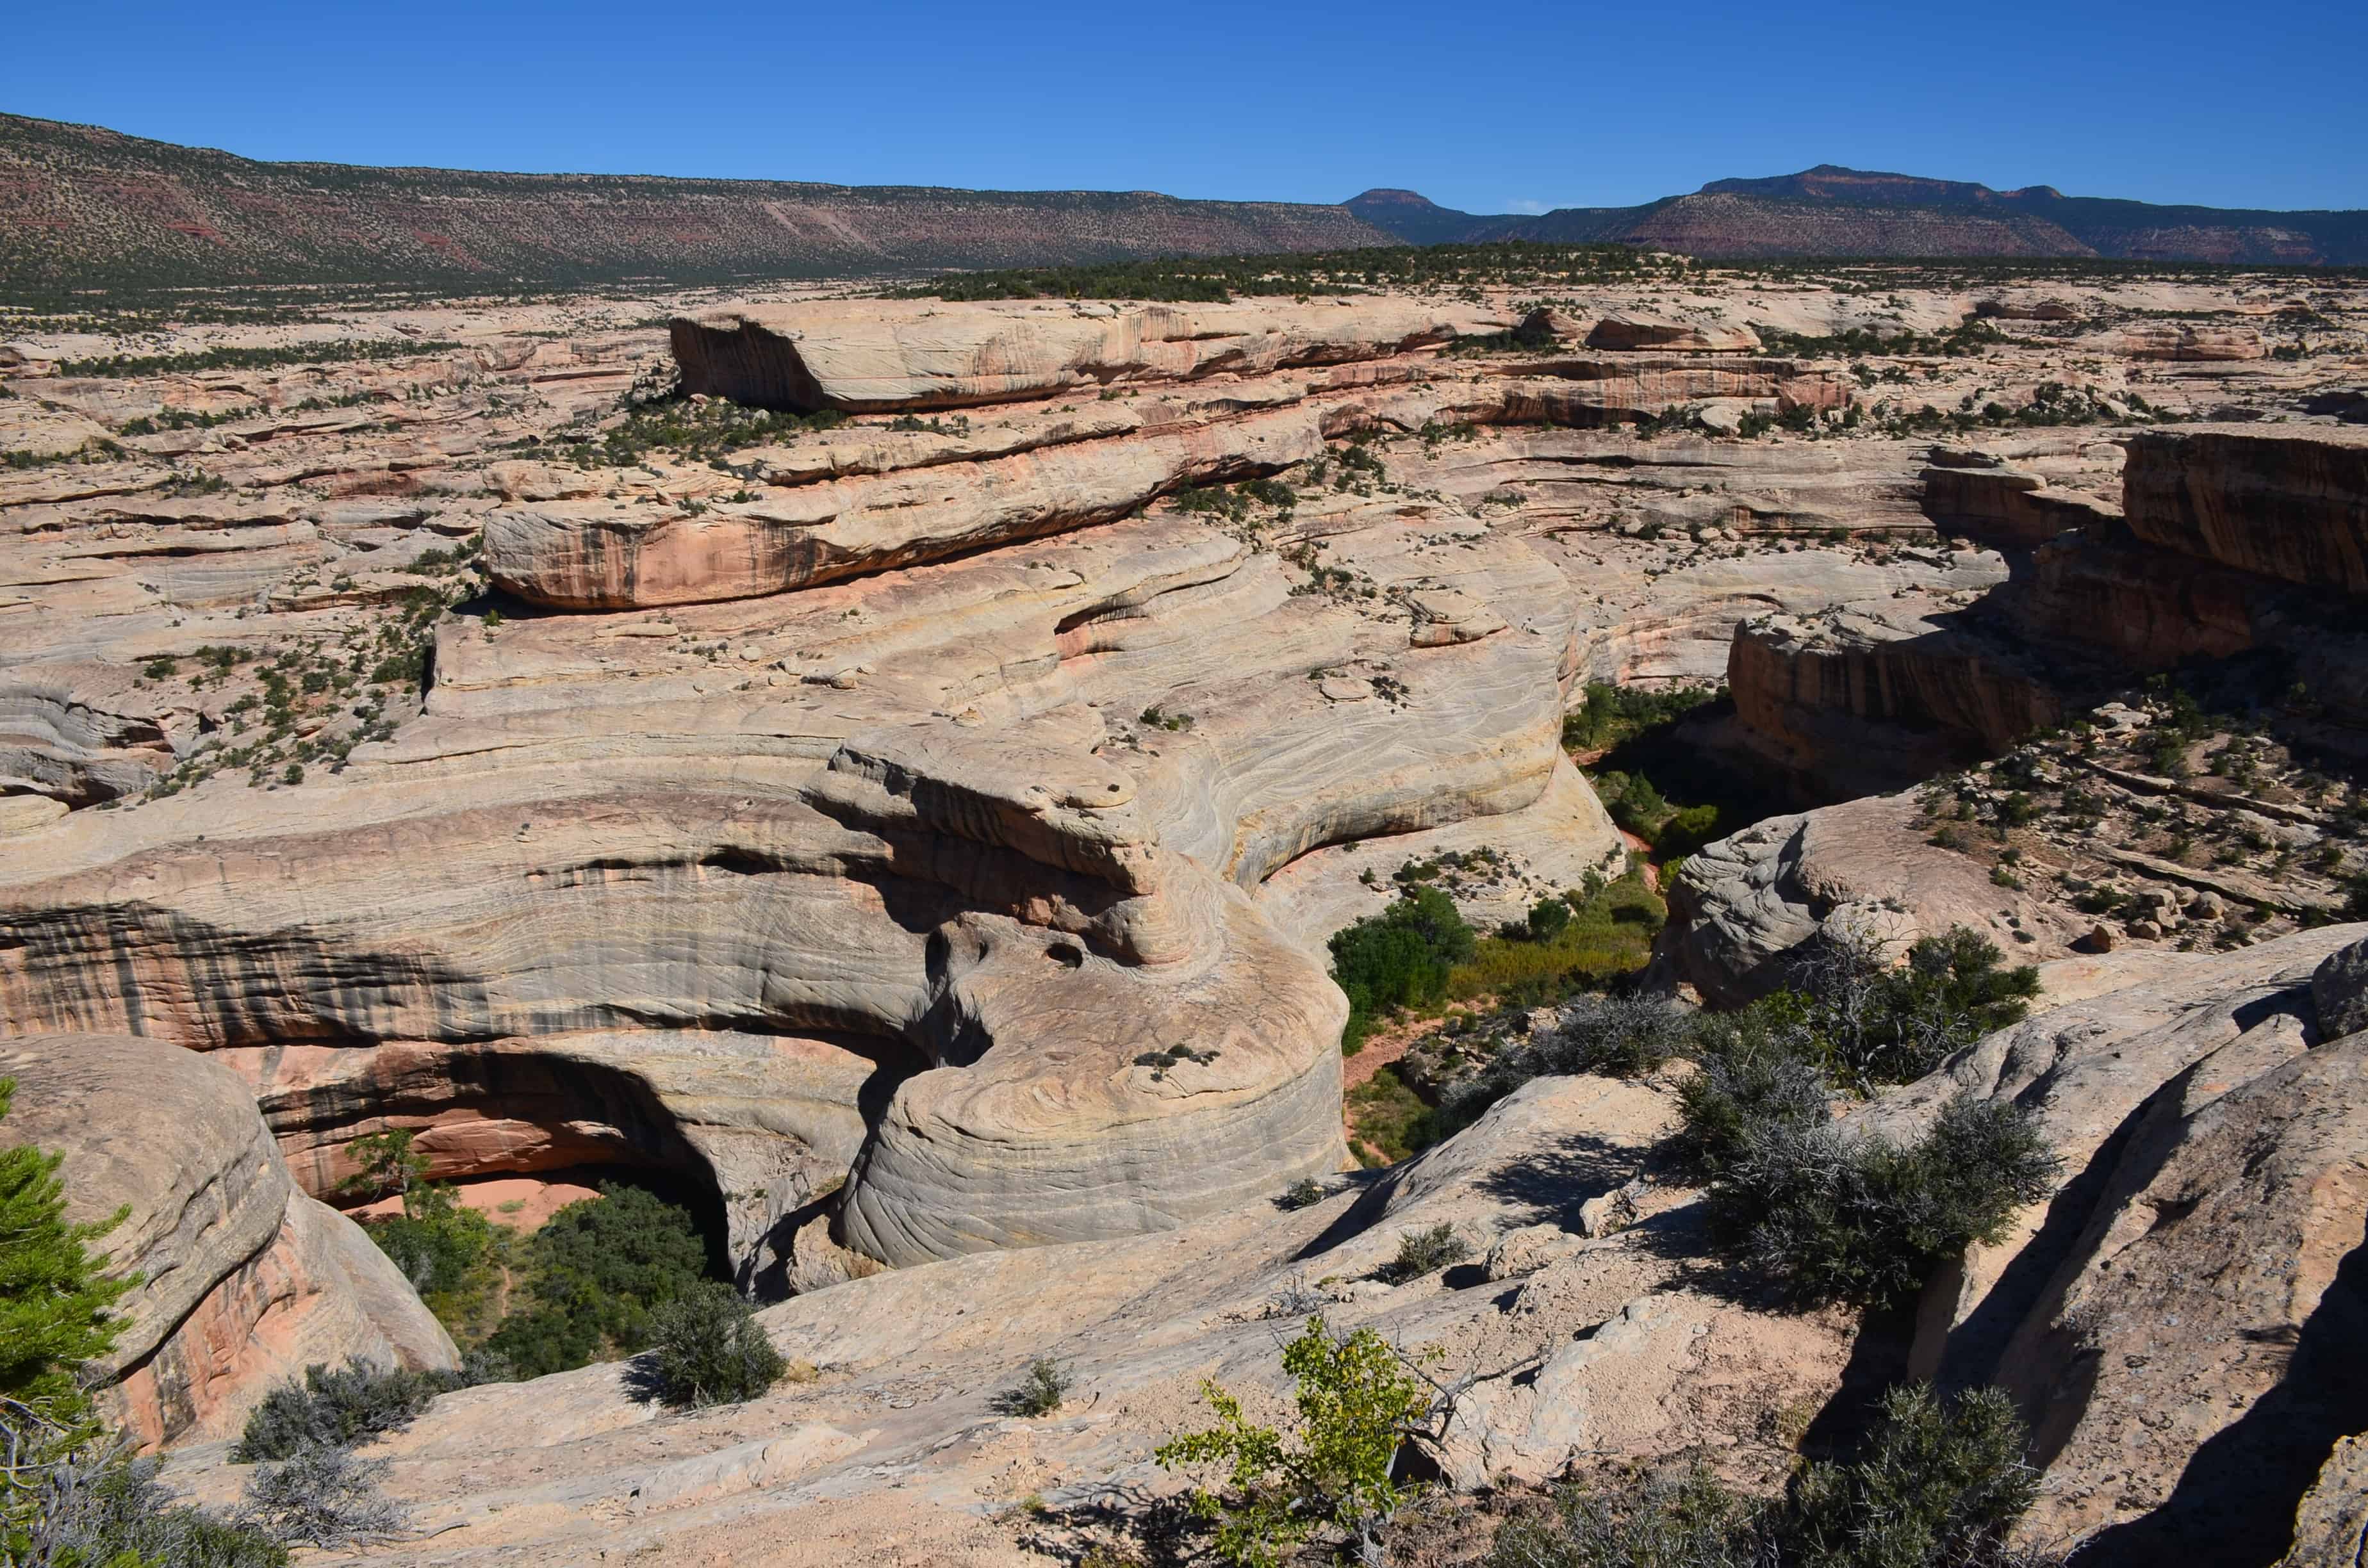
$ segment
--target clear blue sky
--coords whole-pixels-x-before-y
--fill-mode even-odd
[[[1156,189],[1188,196],[1335,201],[1375,184],[1410,187],[1446,205],[1485,211],[1634,203],[1726,176],[1788,173],[1820,162],[2150,200],[2265,207],[2368,207],[2368,3],[2127,4],[1744,3],[1419,3],[941,4],[551,3],[370,5],[5,0],[0,32],[12,57],[0,108],[264,158],[1027,188]]]

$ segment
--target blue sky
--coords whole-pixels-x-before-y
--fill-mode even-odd
[[[2368,3],[1954,5],[1822,3],[1417,4],[110,4],[104,0],[5,0],[0,27],[14,57],[0,108],[266,158],[1032,188],[1159,189],[1179,195],[1333,201],[1376,184],[1409,187],[1446,205],[1486,211],[1634,203],[1725,176],[1779,174],[1826,162],[2013,186],[2049,182],[2072,194],[2260,207],[2368,207]]]

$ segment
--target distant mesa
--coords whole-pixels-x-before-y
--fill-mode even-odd
[[[1822,165],[1793,175],[1710,181],[1697,192],[1625,208],[1564,208],[1540,215],[1468,213],[1438,206],[1412,190],[1369,189],[1342,205],[1358,219],[1413,244],[1516,240],[1565,243],[1622,243],[1711,257],[1837,256],[2063,256],[2237,264],[2348,266],[2368,264],[2368,210],[2270,211],[2068,197],[2046,184],[2003,191],[1982,185]]]
[[[66,123],[0,114],[0,282],[18,302],[63,298],[69,290],[317,285],[444,290],[739,284],[759,279],[885,275],[1510,240],[1617,244],[1709,257],[1846,256],[2100,257],[2279,265],[2368,264],[2368,212],[2248,212],[2064,196],[2045,185],[2015,190],[1824,165],[1782,177],[1714,180],[1698,191],[1631,207],[1565,208],[1537,215],[1465,213],[1399,187],[1376,187],[1338,205],[1185,199],[1151,192],[1013,191],[598,175],[540,175],[256,161]]]

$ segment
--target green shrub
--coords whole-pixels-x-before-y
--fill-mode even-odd
[[[1488,1568],[1755,1568],[1772,1567],[1765,1505],[1725,1487],[1702,1460],[1689,1466],[1620,1477],[1608,1485],[1570,1485],[1556,1491],[1554,1517],[1517,1517],[1500,1528],[1492,1544]]]
[[[2021,1460],[2026,1435],[2005,1393],[1994,1389],[1975,1390],[1945,1403],[1918,1384],[1889,1390],[1875,1427],[1847,1462],[1812,1464],[1800,1473],[1785,1499],[1759,1500],[1729,1490],[1702,1460],[1561,1488],[1552,1518],[1517,1517],[1497,1531],[1488,1568],[2043,1568],[2061,1559],[2006,1546],[2005,1537],[2036,1494],[2038,1475]]]
[[[639,1351],[648,1345],[655,1309],[701,1288],[706,1278],[707,1250],[688,1213],[639,1187],[612,1183],[602,1187],[602,1196],[563,1207],[524,1244],[527,1303],[510,1313],[486,1342],[486,1348],[508,1358],[521,1376],[530,1378]]]
[[[1298,1544],[1319,1533],[1357,1545],[1364,1561],[1378,1561],[1382,1532],[1407,1494],[1391,1476],[1396,1454],[1431,1408],[1430,1390],[1402,1356],[1370,1327],[1337,1337],[1317,1314],[1282,1351],[1283,1369],[1295,1381],[1296,1428],[1288,1434],[1247,1421],[1237,1399],[1212,1381],[1201,1391],[1220,1419],[1217,1426],[1172,1439],[1155,1452],[1164,1469],[1216,1463],[1226,1466],[1221,1490],[1202,1485],[1192,1495],[1194,1512],[1218,1524],[1212,1550],[1234,1568],[1277,1568]]]
[[[367,1221],[364,1231],[408,1278],[432,1312],[459,1337],[475,1327],[491,1302],[499,1280],[498,1263],[507,1234],[484,1216],[445,1195],[416,1204],[414,1212]]]
[[[1676,1055],[1692,1054],[1703,1017],[1660,997],[1581,995],[1563,1005],[1553,1029],[1504,1050],[1477,1074],[1449,1091],[1442,1098],[1432,1131],[1442,1138],[1472,1124],[1493,1105],[1525,1084],[1540,1076],[1588,1074],[1627,1078],[1657,1069]]]
[[[317,1364],[308,1368],[302,1382],[290,1379],[275,1386],[251,1413],[232,1458],[242,1464],[289,1459],[308,1447],[348,1448],[407,1427],[438,1394],[460,1385],[457,1378],[430,1372],[380,1367],[358,1358],[338,1369]]]
[[[2040,985],[2036,966],[2005,967],[1999,949],[1979,934],[1963,926],[1913,944],[1903,965],[1894,965],[1883,944],[1870,937],[1822,939],[1797,964],[1797,983],[1808,1004],[1806,1028],[1840,1074],[1861,1084],[1908,1082],[1930,1072],[1950,1054],[2025,1017]]]
[[[1564,895],[1571,917],[1547,938],[1530,932],[1517,937],[1494,937],[1477,940],[1469,958],[1456,964],[1448,976],[1446,998],[1458,1001],[1492,995],[1504,1005],[1538,1006],[1557,1004],[1576,991],[1597,987],[1642,967],[1649,959],[1652,938],[1666,920],[1666,904],[1646,882],[1641,870],[1634,868],[1608,884],[1591,877],[1591,887]]]
[[[1586,687],[1582,706],[1564,718],[1561,744],[1571,751],[1592,751],[1608,748],[1645,732],[1669,727],[1695,709],[1715,700],[1722,695],[1721,688],[1710,687],[1647,688],[1591,682]]]
[[[1360,1043],[1382,1017],[1403,1007],[1433,1004],[1444,995],[1453,966],[1473,954],[1475,937],[1446,894],[1432,887],[1414,886],[1383,914],[1359,921],[1330,937],[1334,978],[1349,999],[1351,1011],[1343,1043]]]
[[[657,1307],[651,1319],[652,1366],[668,1403],[695,1407],[739,1402],[760,1396],[783,1376],[788,1366],[756,1320],[751,1305],[728,1286],[710,1281]]]
[[[1031,1417],[1045,1415],[1056,1411],[1066,1398],[1071,1387],[1071,1378],[1064,1369],[1050,1358],[1039,1358],[1031,1361],[1017,1383],[996,1394],[989,1403],[992,1409],[1004,1415]]]
[[[2036,1496],[2039,1476],[2022,1459],[2027,1436],[2009,1397],[1998,1388],[1974,1389],[1945,1403],[1921,1384],[1888,1391],[1876,1429],[1851,1463],[1812,1465],[1795,1485],[1784,1526],[1796,1560],[1812,1568],[1936,1568],[2006,1562],[2003,1537]]]
[[[1948,1103],[1923,1139],[1905,1146],[1876,1137],[1850,1138],[1823,1123],[1805,1125],[1780,1116],[1745,1124],[1710,1184],[1708,1204],[1714,1233],[1742,1265],[1769,1277],[1796,1303],[1847,1301],[1878,1309],[1902,1304],[1918,1293],[1937,1266],[1972,1244],[1998,1241],[2017,1208],[2045,1196],[2059,1165],[2025,1113],[2016,1107],[1962,1097]]]
[[[1570,906],[1560,897],[1550,897],[1540,901],[1530,911],[1524,928],[1527,938],[1534,941],[1550,942],[1568,926],[1571,919]]]
[[[1366,1159],[1363,1149],[1369,1146],[1389,1163],[1404,1160],[1444,1137],[1433,1108],[1416,1093],[1395,1062],[1381,1067],[1369,1080],[1350,1090],[1346,1097],[1360,1159]]]
[[[1274,1200],[1277,1208],[1286,1211],[1292,1211],[1314,1206],[1325,1200],[1329,1195],[1326,1187],[1313,1178],[1303,1178],[1293,1184]]]
[[[1679,1086],[1681,1125],[1674,1142],[1678,1153],[1699,1169],[1714,1176],[1740,1150],[1749,1130],[1767,1127],[1816,1128],[1826,1122],[1834,1091],[1815,1062],[1755,1024],[1750,1018],[1713,1049],[1702,1051],[1699,1070]]]
[[[1377,1278],[1392,1284],[1404,1284],[1462,1262],[1471,1256],[1471,1245],[1449,1222],[1442,1222],[1425,1230],[1413,1230],[1401,1233],[1397,1254],[1377,1271]]]
[[[402,1214],[366,1221],[365,1232],[406,1277],[430,1310],[460,1341],[482,1337],[488,1325],[482,1321],[493,1303],[510,1233],[459,1202],[453,1187],[427,1180],[428,1161],[415,1149],[412,1131],[393,1129],[351,1140],[346,1149],[358,1169],[338,1185],[341,1191],[367,1197],[401,1196]]]

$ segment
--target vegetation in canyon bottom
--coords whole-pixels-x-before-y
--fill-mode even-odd
[[[688,1212],[640,1187],[603,1183],[600,1196],[564,1206],[528,1237],[461,1203],[453,1187],[426,1180],[427,1164],[404,1129],[358,1138],[348,1148],[359,1167],[348,1188],[370,1196],[400,1196],[402,1213],[367,1222],[366,1231],[404,1274],[460,1345],[478,1355],[481,1379],[537,1376],[640,1353],[652,1346],[663,1323],[674,1322],[691,1337],[724,1333],[694,1312],[686,1316],[673,1308],[703,1300],[710,1279],[707,1246]]]

